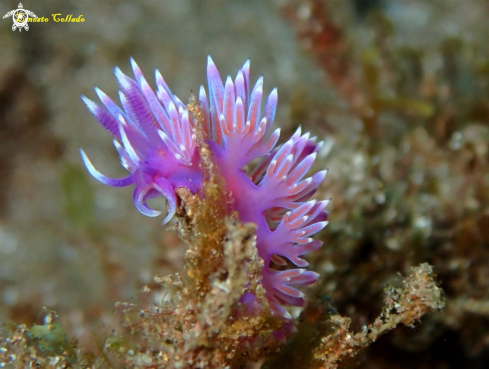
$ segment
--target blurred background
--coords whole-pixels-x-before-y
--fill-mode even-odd
[[[424,261],[433,265],[448,299],[445,311],[425,318],[415,330],[400,327],[380,340],[357,360],[363,368],[484,368],[489,366],[489,25],[489,2],[485,0],[255,0],[73,1],[23,1],[24,8],[50,20],[46,23],[30,23],[29,31],[12,31],[12,18],[0,20],[0,324],[8,320],[29,324],[39,321],[43,305],[57,311],[70,336],[79,337],[81,346],[102,345],[105,332],[118,324],[112,310],[116,301],[132,301],[143,286],[151,283],[153,275],[182,271],[185,245],[157,219],[144,217],[133,207],[131,188],[113,189],[96,182],[84,169],[78,150],[82,146],[100,172],[112,177],[126,176],[108,134],[95,120],[80,101],[81,94],[95,100],[94,85],[116,100],[117,84],[112,72],[115,65],[130,75],[129,56],[134,57],[150,82],[157,67],[174,93],[184,101],[205,82],[206,57],[211,54],[224,79],[250,58],[252,84],[261,75],[265,76],[265,94],[278,86],[279,106],[275,124],[282,127],[282,141],[300,126],[325,142],[315,169],[330,168],[328,179],[316,197],[332,199],[329,227],[320,234],[326,246],[310,258],[312,268],[322,274],[323,280],[310,292],[326,294],[340,314],[352,317],[352,327],[358,330],[380,313],[384,285],[400,280],[399,274]],[[52,14],[83,16],[84,23],[53,22]],[[17,1],[1,1],[0,15],[18,7]],[[162,200],[154,207],[165,208]]]

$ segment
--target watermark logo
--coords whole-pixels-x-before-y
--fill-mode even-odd
[[[19,2],[18,8],[8,12],[8,13],[3,16],[4,19],[12,15],[13,23],[12,30],[14,31],[18,28],[20,33],[23,27],[27,32],[29,29],[28,23],[29,17],[37,18],[39,17],[29,10],[23,9],[23,5]]]

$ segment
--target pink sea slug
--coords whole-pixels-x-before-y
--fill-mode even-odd
[[[301,136],[300,129],[285,143],[275,148],[281,130],[271,131],[277,103],[277,89],[271,92],[262,111],[263,77],[259,78],[251,92],[249,81],[250,65],[249,61],[239,70],[234,82],[229,76],[224,84],[212,59],[208,57],[207,73],[209,97],[202,85],[199,94],[200,108],[204,115],[206,142],[234,200],[234,207],[242,222],[254,222],[257,226],[257,250],[265,265],[262,282],[272,310],[285,318],[291,317],[283,305],[302,306],[305,297],[295,286],[307,285],[316,281],[319,275],[303,268],[309,264],[300,257],[321,247],[321,242],[310,237],[326,226],[328,201],[310,200],[326,175],[324,170],[304,179],[315,159],[320,146],[308,133]],[[123,165],[131,174],[125,178],[119,179],[108,178],[96,170],[82,149],[81,154],[88,171],[102,183],[115,187],[135,185],[133,198],[136,208],[144,215],[154,217],[161,213],[148,207],[145,200],[161,195],[166,199],[169,211],[163,223],[169,222],[177,209],[176,189],[183,186],[195,194],[202,184],[202,173],[194,129],[195,123],[185,104],[172,94],[160,72],[156,70],[156,94],[146,80],[137,64],[131,59],[135,81],[116,68],[114,72],[120,87],[119,95],[122,109],[97,87],[95,90],[104,107],[82,96],[84,102],[100,124],[112,134]],[[276,266],[286,267],[289,261],[297,267],[279,271]],[[249,164],[259,161],[248,170],[242,169]]]

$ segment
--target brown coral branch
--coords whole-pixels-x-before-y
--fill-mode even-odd
[[[179,236],[190,246],[185,256],[187,276],[176,275],[155,278],[155,282],[165,290],[167,298],[152,308],[143,298],[139,304],[119,304],[118,308],[129,333],[141,340],[131,355],[126,351],[122,353],[127,367],[155,368],[159,367],[206,368],[234,367],[245,362],[252,361],[276,351],[279,345],[272,335],[274,331],[281,328],[281,319],[272,316],[261,283],[263,263],[256,250],[255,224],[240,224],[233,213],[231,196],[227,194],[225,184],[213,164],[202,134],[197,123],[198,143],[205,175],[201,191],[195,194],[183,189],[178,190],[181,206],[177,215]],[[258,299],[254,309],[245,308],[239,301],[245,292],[251,292]],[[200,110],[194,102],[190,110],[199,124]],[[145,295],[151,294],[150,288],[144,288]]]
[[[302,314],[302,321],[297,338],[291,341],[281,354],[267,365],[268,369],[281,368],[279,369],[294,368],[298,365],[309,368],[334,369],[347,359],[355,357],[361,350],[376,341],[379,337],[400,325],[412,326],[426,313],[442,309],[445,304],[441,289],[437,286],[434,280],[433,268],[425,263],[411,269],[411,273],[404,279],[402,288],[389,287],[385,289],[386,295],[385,304],[381,314],[372,324],[363,327],[361,332],[355,333],[350,331],[351,319],[337,314],[331,314],[324,302],[311,303]]]

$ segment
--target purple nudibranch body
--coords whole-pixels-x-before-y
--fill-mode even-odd
[[[257,250],[265,265],[262,282],[272,310],[283,317],[291,317],[282,305],[302,306],[305,297],[295,286],[307,285],[316,281],[319,275],[303,268],[309,264],[300,257],[321,247],[322,243],[310,237],[326,226],[327,213],[325,209],[329,201],[310,200],[327,174],[324,170],[304,179],[315,159],[320,146],[308,133],[301,136],[300,129],[285,143],[275,148],[281,130],[271,131],[277,104],[277,89],[270,92],[262,113],[263,78],[259,78],[251,92],[249,81],[250,65],[249,61],[239,70],[234,82],[229,76],[224,84],[212,59],[208,57],[207,74],[209,97],[202,85],[199,92],[200,109],[203,113],[206,142],[234,200],[234,206],[241,222],[254,222],[257,226]],[[177,203],[175,188],[184,187],[194,193],[201,187],[203,178],[194,129],[195,123],[186,106],[171,92],[161,74],[156,70],[156,93],[151,88],[136,63],[131,59],[135,81],[116,68],[114,72],[120,87],[119,93],[122,109],[97,87],[95,90],[104,107],[82,96],[83,101],[102,126],[112,134],[123,165],[131,174],[125,178],[119,179],[108,178],[96,170],[82,149],[81,154],[88,171],[99,181],[114,188],[135,185],[133,197],[136,208],[144,215],[152,217],[160,215],[146,204],[147,199],[161,195],[167,200],[168,212],[164,224],[175,214]],[[288,260],[297,267],[281,271],[271,268],[271,264],[286,266]],[[242,168],[258,157],[259,162],[246,172]]]

